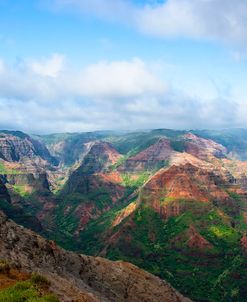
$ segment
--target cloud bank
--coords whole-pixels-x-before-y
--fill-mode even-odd
[[[159,128],[163,127],[188,129],[193,128],[209,128],[230,127],[242,125],[247,126],[244,116],[239,115],[242,107],[225,97],[217,96],[209,101],[202,98],[191,98],[171,87],[161,80],[152,65],[137,58],[127,61],[100,62],[74,70],[68,64],[65,55],[55,54],[49,58],[33,59],[26,59],[11,66],[0,60],[0,109],[1,115],[0,128],[17,129],[30,132],[43,133],[72,131],[86,131],[110,129],[122,129]]]
[[[117,22],[121,22],[134,27],[141,32],[160,37],[180,37],[220,41],[226,43],[232,43],[241,46],[245,46],[247,39],[247,0],[170,0],[165,1],[151,0],[141,4],[137,5],[137,1],[131,0],[92,0],[88,1],[74,0],[53,0],[53,5],[58,8],[74,9],[84,14],[87,14]]]

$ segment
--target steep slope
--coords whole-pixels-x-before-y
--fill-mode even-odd
[[[219,144],[209,139],[205,139],[195,135],[191,133],[188,133],[183,136],[185,140],[184,145],[184,151],[206,161],[212,159],[212,157],[220,158],[224,158],[226,156],[227,150],[226,148]]]
[[[50,154],[47,148],[42,144],[38,141],[33,139],[25,133],[18,131],[0,131],[0,158],[9,162],[17,162],[22,161],[26,159],[31,159],[40,158],[54,164],[57,162]]]
[[[152,171],[158,170],[162,167],[166,165],[173,151],[171,147],[170,142],[167,138],[162,138],[157,141],[157,142],[146,149],[137,154],[137,155],[129,157],[122,166],[121,166],[117,169],[124,172],[142,172],[148,170],[154,170]]]
[[[6,186],[2,181],[0,177],[0,210],[1,210],[9,217],[15,220],[16,222],[21,224],[27,227],[29,227],[38,232],[42,232],[43,231],[42,226],[40,222],[36,217],[29,214],[29,211],[26,211],[24,207],[18,202],[12,202],[11,197]]]
[[[67,232],[72,238],[84,229],[85,225],[92,219],[96,219],[103,213],[108,211],[119,201],[125,196],[125,188],[121,183],[121,179],[118,173],[112,172],[109,168],[117,162],[121,156],[109,143],[101,142],[92,142],[88,147],[87,153],[78,167],[72,172],[64,186],[58,194],[59,197],[62,201],[56,210],[57,222],[62,231]]]
[[[226,191],[226,188],[233,185],[234,179],[232,178],[228,183],[215,171],[195,166],[190,163],[185,163],[187,164],[177,166],[176,164],[166,169],[162,169],[158,172],[146,183],[141,192],[141,197],[151,203],[159,202],[164,203],[174,200],[185,199],[195,200],[205,202],[216,200],[220,202],[230,199],[230,198]]]
[[[227,148],[227,151],[230,157],[239,159],[244,161],[247,160],[247,130],[239,128],[240,129],[233,129],[211,130],[194,130],[193,133],[207,139],[210,139],[222,145]]]
[[[222,302],[228,301],[245,302],[246,293],[247,199],[247,184],[246,163],[232,158],[232,154],[225,145],[205,137],[201,137],[195,132],[160,129],[159,130],[117,134],[113,133],[74,134],[55,141],[51,138],[50,149],[58,147],[57,152],[61,165],[57,168],[48,169],[48,188],[40,178],[42,184],[30,200],[30,185],[27,178],[21,176],[23,183],[15,184],[10,180],[19,183],[18,174],[27,165],[22,162],[4,162],[5,171],[13,170],[11,176],[7,173],[9,181],[6,185],[9,191],[12,204],[17,205],[21,204],[23,209],[42,222],[44,234],[55,240],[64,247],[93,255],[100,255],[115,260],[122,259],[133,263],[169,281],[183,293],[197,301]],[[68,165],[70,154],[72,166],[69,170],[65,163],[65,156]],[[99,140],[98,134],[104,136],[104,141]],[[31,174],[42,175],[41,171]]]
[[[148,181],[158,169],[175,165],[172,169],[165,173],[168,181],[170,177],[170,184],[160,182],[162,171],[152,178],[151,186],[156,187],[162,191],[164,186],[168,186],[170,193],[161,197],[165,200],[173,197],[198,199],[205,201],[222,198],[226,204],[231,205],[232,199],[220,186],[227,183],[235,181],[227,169],[223,167],[221,161],[225,153],[224,147],[210,140],[204,139],[190,133],[183,133],[179,132],[172,135],[168,130],[169,138],[159,137],[164,131],[154,131],[154,135],[155,143],[133,156],[122,156],[108,143],[99,141],[87,143],[87,151],[79,165],[71,174],[59,194],[60,201],[55,215],[59,229],[72,239],[73,244],[68,242],[65,246],[69,248],[80,248],[80,233],[85,229],[86,225],[112,209],[127,206],[133,200],[143,184]],[[205,177],[210,179],[210,184],[206,182],[198,185],[196,179],[202,177],[205,172]],[[122,136],[119,140],[126,139],[131,134]],[[144,196],[149,187],[145,185]],[[150,133],[148,133],[148,142],[150,142]],[[191,183],[190,178],[194,175],[194,179]],[[207,192],[209,184],[211,192]],[[158,179],[156,185],[154,179]],[[176,176],[172,180],[172,175]]]
[[[50,190],[51,185],[49,177],[58,171],[57,162],[55,158],[51,155],[45,145],[34,139],[22,132],[18,131],[0,131],[0,178],[1,182],[8,191],[9,199],[7,202],[1,198],[0,208],[10,217],[14,219],[18,222],[39,232],[45,233],[55,225],[52,220],[53,210],[56,205],[56,201]]]
[[[46,135],[32,135],[35,139],[46,145],[46,146],[52,155],[59,159],[61,165],[66,166],[72,166],[76,162],[82,159],[87,152],[87,143],[94,142],[98,140],[103,140],[107,137],[113,135],[120,135],[122,132],[108,131],[94,131],[96,132],[74,133],[62,133]]]
[[[87,153],[84,157],[82,162],[79,168],[75,172],[82,175],[86,175],[98,173],[105,171],[109,166],[113,165],[120,159],[121,155],[108,143],[100,141],[96,141],[98,142],[93,142],[89,144]]]
[[[19,223],[31,228],[38,232],[45,232],[55,226],[52,220],[53,212],[57,202],[50,190],[50,185],[47,174],[43,167],[39,167],[31,170],[27,167],[23,167],[23,163],[0,162],[0,166],[2,164],[2,170],[0,173],[0,180],[8,192],[9,198],[9,202],[3,201],[0,197],[0,208],[10,217],[14,219]]]
[[[169,302],[190,301],[176,292],[174,289],[165,282],[154,276],[139,269],[133,265],[123,262],[113,262],[100,258],[96,258],[67,252],[61,249],[52,242],[48,241],[28,230],[20,227],[8,219],[0,212],[0,257],[12,262],[18,268],[28,272],[33,271],[38,271],[48,279],[51,283],[51,289],[60,297],[60,301],[129,301],[133,302],[144,301],[165,301]]]
[[[181,146],[176,146],[176,142],[188,131],[179,131],[167,129],[158,129],[156,130],[150,130],[135,132],[131,132],[126,134],[118,135],[113,135],[105,139],[111,143],[116,150],[122,154],[127,155],[135,155],[139,153],[153,145],[158,142],[159,139],[166,138],[174,142],[174,146],[179,148]]]
[[[4,260],[0,260],[0,301],[7,302],[31,301],[40,302],[59,302],[58,297],[51,292],[50,287],[50,283],[45,277],[35,273],[34,274],[30,274],[20,271],[11,265],[8,261]]]
[[[211,163],[205,162],[191,155],[183,156],[173,158],[174,164],[170,167],[160,170],[143,185],[137,199],[131,202],[127,206],[109,213],[90,223],[80,235],[82,247],[87,253],[103,255],[111,259],[124,259],[138,265],[163,278],[167,279],[183,293],[198,301],[245,301],[246,293],[246,251],[245,247],[247,226],[245,218],[247,213],[247,202],[246,195],[228,172],[224,170],[219,172]],[[236,191],[244,193],[239,196]]]

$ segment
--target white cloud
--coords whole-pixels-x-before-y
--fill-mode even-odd
[[[40,61],[35,60],[28,63],[28,65],[31,71],[35,74],[42,76],[57,77],[63,68],[64,66],[64,56],[60,54],[54,54],[51,58],[47,59],[44,59]]]
[[[0,128],[17,129],[30,132],[53,132],[76,131],[87,131],[103,129],[124,129],[147,128],[203,128],[243,126],[247,126],[244,116],[240,109],[246,113],[246,107],[243,102],[239,104],[232,101],[225,94],[206,101],[202,96],[188,96],[169,87],[156,75],[157,65],[151,65],[137,58],[127,61],[101,62],[73,71],[68,64],[62,64],[55,77],[45,72],[38,72],[30,67],[30,62],[36,62],[41,71],[43,63],[46,71],[57,70],[48,68],[47,62],[53,62],[52,58],[31,61],[27,59],[13,66],[7,65],[4,61],[0,61],[2,68],[0,74],[0,109],[1,115]]]
[[[5,69],[5,65],[4,61],[0,59],[0,74],[4,73]]]
[[[51,58],[38,60],[24,60],[20,63],[14,66],[7,66],[4,61],[0,61],[0,97],[24,99],[38,99],[49,100],[61,97],[97,97],[102,98],[106,97],[110,98],[117,97],[132,97],[140,95],[163,93],[165,89],[165,85],[155,74],[151,67],[150,67],[141,60],[137,58],[130,61],[99,62],[74,71],[64,64],[65,56],[58,54],[54,54]]]
[[[161,36],[179,36],[212,39],[220,40],[226,42],[246,43],[247,39],[247,21],[246,17],[247,11],[247,2],[243,0],[234,1],[230,0],[169,0],[166,2],[156,6],[147,6],[138,12],[137,23],[139,25],[140,29],[148,33]]]
[[[134,0],[93,0],[89,1],[73,0],[54,0],[53,3],[60,8],[73,8],[85,14],[90,14],[99,17],[124,23],[135,27],[142,32],[152,35],[163,37],[185,37],[190,38],[216,40],[239,45],[246,45],[247,39],[247,0],[169,0],[162,2],[155,0],[145,2],[150,4],[136,5]]]
[[[143,61],[139,59],[133,59],[132,61],[102,62],[89,66],[82,71],[74,82],[75,88],[79,94],[102,97],[123,97],[161,93],[165,91],[165,84],[159,80],[159,79]]]

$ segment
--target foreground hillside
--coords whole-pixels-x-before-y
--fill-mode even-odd
[[[185,295],[196,301],[219,302],[231,301],[246,302],[247,224],[247,164],[245,160],[246,131],[241,129],[218,131],[177,131],[160,129],[146,132],[103,132],[41,136],[31,138],[37,147],[36,138],[46,153],[46,157],[40,152],[30,153],[28,148],[19,159],[7,156],[7,148],[1,162],[0,191],[1,209],[16,222],[34,230],[52,240],[67,249],[94,256],[102,256],[112,260],[126,260],[168,281],[177,289]],[[27,138],[23,135],[25,144]]]
[[[30,282],[37,283],[48,282],[51,291],[56,294],[60,301],[119,301],[165,301],[169,302],[190,301],[184,298],[165,282],[154,276],[137,268],[133,265],[123,262],[114,262],[100,258],[96,258],[77,254],[65,251],[57,246],[54,242],[46,240],[31,231],[19,226],[9,219],[0,211],[0,258],[8,260],[12,266],[26,272],[39,272],[46,279],[33,275]],[[38,301],[56,301],[54,296],[49,298],[44,297]],[[19,288],[32,285],[27,283],[19,285]],[[0,291],[0,300],[1,298],[1,289]],[[6,296],[9,293],[5,291]]]

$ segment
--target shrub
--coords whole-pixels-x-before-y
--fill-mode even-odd
[[[8,261],[4,260],[0,260],[0,273],[7,274],[9,274],[10,270],[10,265]]]
[[[49,294],[41,295],[39,288],[40,287],[36,288],[32,282],[28,281],[23,281],[25,282],[19,282],[15,285],[9,288],[0,291],[0,302],[59,302],[59,299],[53,294]]]
[[[50,282],[43,276],[37,273],[32,273],[31,280],[32,284],[40,286],[49,286],[50,284]]]

